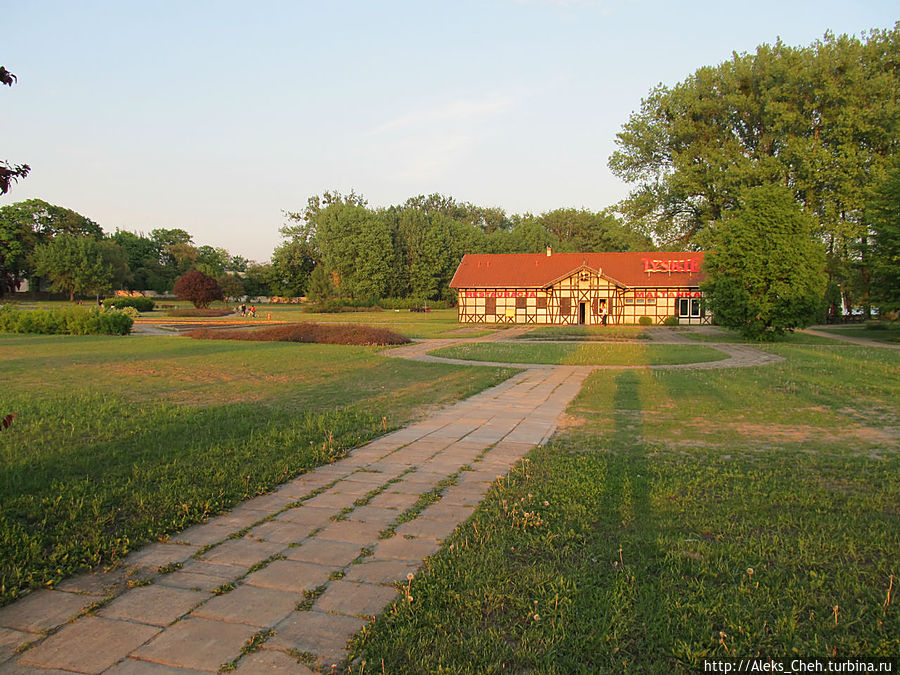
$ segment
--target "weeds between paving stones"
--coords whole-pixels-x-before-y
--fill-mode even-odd
[[[242,657],[253,653],[259,650],[268,639],[276,634],[274,630],[268,629],[259,631],[250,637],[242,647],[240,655],[231,661],[224,664],[219,668],[219,672],[229,672],[235,670],[239,661]]]

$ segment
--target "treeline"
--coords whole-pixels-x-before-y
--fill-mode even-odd
[[[286,241],[273,252],[272,262],[273,272],[291,272],[276,279],[274,284],[288,295],[309,295],[318,300],[337,298],[362,301],[383,298],[414,298],[420,300],[454,300],[449,283],[463,255],[467,253],[536,253],[549,246],[559,251],[621,251],[653,248],[649,238],[634,233],[609,211],[595,212],[584,209],[559,209],[536,216],[530,214],[508,216],[503,209],[481,207],[436,194],[411,198],[402,205],[371,209],[360,195],[328,192],[311,198],[303,211],[286,213],[291,222],[281,229]]]
[[[285,241],[274,250],[269,262],[257,263],[218,247],[194,244],[191,234],[179,228],[157,228],[146,234],[119,229],[106,235],[97,223],[67,208],[32,199],[0,208],[0,295],[14,291],[27,278],[36,289],[45,279],[54,290],[78,295],[99,295],[118,289],[171,293],[178,278],[195,269],[216,280],[227,298],[273,296],[311,296],[321,301],[370,303],[385,298],[408,298],[418,302],[455,299],[448,285],[464,253],[503,253],[542,252],[548,245],[559,251],[599,250],[620,251],[653,248],[650,238],[634,233],[609,211],[594,212],[584,209],[559,209],[538,215],[507,215],[503,209],[482,207],[441,195],[419,196],[395,206],[371,209],[360,195],[329,192],[310,198],[304,211],[286,213],[289,222],[281,229]]]

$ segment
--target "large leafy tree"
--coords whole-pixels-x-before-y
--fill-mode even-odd
[[[71,301],[76,293],[84,295],[100,295],[122,285],[130,276],[126,252],[113,242],[108,240],[100,240],[86,236],[63,234],[37,246],[32,255],[32,262],[36,273],[49,279],[54,289],[68,293]]]
[[[293,238],[284,242],[274,250],[271,261],[273,286],[272,290],[274,294],[291,297],[297,297],[305,295],[308,289],[310,276],[316,264],[315,253],[312,243],[301,238]]]
[[[882,311],[900,311],[900,156],[898,156],[884,181],[875,192],[869,206],[867,213],[873,232],[871,257],[872,261],[872,298]]]
[[[39,199],[32,199],[0,208],[0,296],[17,290],[23,280],[33,275],[35,271],[30,262],[32,254],[37,246],[63,234],[99,239],[103,236],[100,226],[90,219],[67,208],[51,204]]]
[[[760,46],[753,54],[735,54],[731,60],[714,67],[704,67],[676,86],[655,88],[617,136],[618,151],[609,159],[612,171],[637,187],[619,207],[631,223],[666,245],[707,248],[714,238],[710,229],[735,207],[746,187],[776,183],[789,187],[795,202],[816,219],[817,233],[826,246],[830,276],[849,303],[864,271],[867,233],[863,212],[870,189],[884,177],[889,157],[897,145],[900,103],[896,93],[900,80],[900,26],[891,30],[873,31],[860,38],[829,35],[807,48],[795,48],[780,43]]]
[[[708,307],[719,324],[740,329],[746,336],[758,339],[768,339],[785,331],[807,326],[820,315],[826,282],[824,253],[821,243],[814,238],[814,219],[801,210],[790,191],[782,186],[766,185],[748,189],[739,200],[736,209],[726,214],[716,231],[715,251],[707,254],[705,268],[708,278],[702,287]]]

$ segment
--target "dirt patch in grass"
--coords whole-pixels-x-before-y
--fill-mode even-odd
[[[400,345],[410,343],[409,339],[397,333],[386,329],[354,324],[322,324],[305,322],[288,324],[251,330],[231,330],[200,328],[186,333],[187,337],[199,339],[239,340],[254,341],[275,341],[309,343],[366,346]]]

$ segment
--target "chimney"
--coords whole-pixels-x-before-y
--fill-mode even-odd
[[[552,253],[552,248],[551,246],[547,246],[546,251],[546,255],[547,257],[551,257]]]

